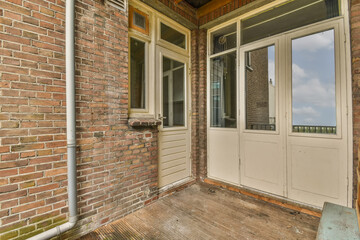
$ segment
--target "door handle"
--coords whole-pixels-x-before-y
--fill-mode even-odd
[[[166,117],[161,115],[160,113],[158,116],[159,121],[160,120],[165,120],[166,118]]]

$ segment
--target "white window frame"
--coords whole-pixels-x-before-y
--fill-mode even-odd
[[[351,69],[351,56],[350,35],[350,29],[349,2],[344,0],[339,0],[340,16],[312,24],[310,26],[314,26],[328,22],[338,21],[341,30],[339,34],[339,42],[338,40],[341,58],[346,60],[340,63],[342,72],[341,73],[341,78],[347,79],[345,83],[341,82],[342,85],[341,94],[346,94],[346,106],[342,111],[346,111],[347,121],[341,123],[347,125],[348,159],[347,158],[348,176],[348,205],[352,206],[353,190],[353,128],[352,98]],[[240,93],[237,94],[238,108],[238,129],[233,129],[210,127],[210,90],[209,86],[210,78],[210,58],[213,57],[210,47],[211,33],[231,24],[237,21],[237,47],[236,49],[238,58],[237,59],[238,70],[240,66],[240,47],[246,47],[246,44],[240,46],[241,32],[241,20],[268,10],[272,8],[285,3],[290,0],[275,0],[271,2],[232,19],[224,22],[211,28],[207,31],[207,111],[207,136],[210,132],[221,131],[225,132],[230,131],[238,131],[240,136],[240,131],[239,127],[240,123]],[[284,32],[287,34],[302,29],[300,28]],[[239,83],[240,74],[237,70],[237,80]],[[280,125],[281,131],[285,131],[289,133],[287,128],[283,129]],[[285,112],[289,111],[288,106],[278,106],[286,108]],[[207,144],[209,147],[209,136],[207,139]],[[207,158],[207,164],[209,167],[209,158]],[[282,59],[287,56],[278,56]],[[268,38],[265,38],[258,41],[263,41]],[[334,136],[338,138],[338,133]],[[249,45],[257,42],[256,40]],[[307,28],[309,26],[305,26],[302,28]],[[277,35],[283,35],[283,32]],[[274,35],[269,38],[278,36]],[[284,75],[288,73],[280,73]],[[223,52],[218,55],[224,54]]]
[[[345,124],[342,120],[342,113],[346,108],[346,104],[342,104],[343,95],[347,93],[342,91],[342,89],[346,89],[346,85],[340,81],[343,75],[344,69],[341,65],[341,59],[344,59],[340,56],[341,40],[342,31],[341,26],[342,20],[337,17],[300,28],[295,31],[291,31],[286,34],[286,64],[286,91],[288,104],[287,109],[288,121],[287,125],[288,127],[287,132],[289,136],[293,136],[317,138],[342,138],[342,125]],[[336,134],[318,133],[309,133],[293,132],[292,129],[292,73],[292,40],[325,31],[334,29],[334,38],[335,74],[335,100],[336,122]],[[344,80],[347,77],[343,77]]]
[[[236,128],[216,127],[211,127],[211,117],[210,100],[211,102],[210,95],[211,91],[210,86],[210,77],[211,72],[210,69],[210,65],[211,59],[220,56],[225,55],[229,53],[236,52],[236,66],[239,66],[239,59],[238,55],[240,42],[239,39],[239,31],[240,27],[237,18],[227,22],[219,25],[207,32],[207,111],[207,133],[209,136],[209,129],[213,130],[226,131],[233,131],[239,127],[239,95],[237,91],[235,100],[237,100],[236,106],[237,112],[236,114],[237,120]],[[226,50],[215,54],[211,54],[212,38],[212,33],[216,32],[216,31],[228,26],[232,25],[232,24],[236,23],[236,34],[237,40],[236,47],[231,49]],[[238,88],[239,69],[237,67],[236,72],[236,88]]]
[[[238,57],[240,62],[240,66],[239,70],[240,74],[240,84],[239,88],[240,96],[240,104],[239,108],[241,113],[239,117],[240,119],[240,131],[246,133],[278,135],[280,133],[279,110],[280,106],[279,102],[280,88],[281,83],[279,83],[279,78],[280,72],[279,65],[280,59],[279,55],[280,39],[279,37],[272,37],[271,39],[259,41],[254,43],[247,44],[245,47],[241,47],[239,53]],[[265,130],[247,129],[246,126],[246,85],[245,87],[246,82],[245,63],[246,62],[241,60],[244,59],[245,61],[245,52],[251,51],[269,46],[275,46],[275,79],[276,83],[275,88],[275,131],[269,130]]]
[[[145,63],[146,83],[146,98],[145,109],[141,109],[131,108],[130,101],[130,90],[129,93],[129,118],[146,118],[157,119],[155,106],[156,102],[156,85],[155,81],[156,75],[156,51],[157,45],[181,54],[190,58],[190,31],[184,27],[145,4],[137,0],[129,0],[129,4],[136,9],[139,9],[149,16],[149,35],[145,34],[130,28],[128,28],[129,36],[129,51],[130,49],[130,37],[137,39],[146,43],[146,59]],[[160,21],[184,34],[186,38],[186,49],[181,48],[164,40],[160,39]],[[190,64],[188,64],[185,72],[189,72]],[[130,72],[130,64],[129,66],[129,74]],[[129,79],[129,87],[130,85],[130,77]]]
[[[131,28],[128,28],[129,46],[129,55],[130,53],[130,38],[134,38],[140,41],[145,42],[145,82],[145,109],[131,108],[131,93],[129,90],[129,118],[144,118],[155,119],[155,61],[151,61],[155,58],[155,32],[154,25],[156,17],[154,11],[150,7],[135,0],[130,0],[129,3],[134,9],[141,9],[142,12],[148,15],[149,21],[149,31],[148,35]],[[129,61],[129,87],[131,86],[130,79],[130,58]]]
[[[190,55],[190,30],[187,29],[181,25],[168,18],[167,17],[158,15],[156,24],[156,30],[157,28],[156,35],[156,44],[160,46],[168,49],[175,52],[183,55],[188,56]],[[161,23],[162,23],[185,35],[185,49],[178,46],[167,41],[162,39],[161,36]]]
[[[146,38],[142,37],[137,34],[131,33],[129,33],[129,56],[131,52],[131,43],[130,39],[134,39],[143,42],[145,45],[145,62],[144,60],[145,67],[144,71],[145,75],[145,81],[144,79],[145,85],[145,108],[131,108],[131,59],[129,59],[129,90],[130,88],[129,95],[129,106],[131,110],[131,113],[148,113],[149,111],[149,40]]]

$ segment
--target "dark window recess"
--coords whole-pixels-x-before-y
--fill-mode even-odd
[[[338,0],[320,0],[316,1],[312,0],[295,0],[273,8],[257,15],[241,21],[241,44],[246,44],[261,39],[287,31],[293,29],[304,26],[324,20],[339,16],[339,4]]]
[[[145,81],[146,78],[145,73],[145,43],[136,39],[130,38],[130,96],[131,108],[141,109],[145,109],[146,105],[145,104],[145,90],[146,86]]]
[[[166,41],[184,49],[186,48],[186,37],[185,35],[170,27],[162,23],[161,24],[161,39],[165,40]]]
[[[211,50],[211,54],[214,54],[231,49],[236,47],[237,40],[236,33],[236,23],[235,23],[220,29],[212,33]]]
[[[146,30],[146,21],[145,16],[138,14],[140,13],[134,12],[134,16],[133,14],[134,17],[133,22],[134,20],[134,25],[145,30]]]

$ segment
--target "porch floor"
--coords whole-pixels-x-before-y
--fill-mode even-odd
[[[195,184],[185,189],[170,196],[165,197],[148,206],[129,215],[97,229],[81,238],[82,240],[95,239],[147,239],[151,240],[160,239],[193,239],[197,240],[206,239],[260,239],[262,240],[267,239],[315,239],[320,219],[315,217],[280,207],[276,205],[206,184]]]

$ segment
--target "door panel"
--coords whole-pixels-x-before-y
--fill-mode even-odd
[[[241,79],[241,117],[240,149],[241,165],[241,184],[256,189],[283,196],[285,183],[284,178],[285,171],[284,162],[284,154],[283,141],[284,137],[280,133],[280,122],[278,116],[279,109],[278,98],[279,95],[278,90],[278,39],[265,42],[253,44],[241,50],[240,54],[243,60],[240,65]]]
[[[157,76],[157,86],[158,96],[156,109],[159,117],[162,121],[162,125],[159,130],[159,187],[163,187],[184,179],[190,176],[190,134],[188,109],[189,95],[187,78],[188,58],[160,47],[157,47],[157,60],[159,67]]]
[[[293,199],[320,207],[326,201],[347,206],[347,140],[346,115],[344,111],[346,107],[346,92],[340,90],[345,88],[346,81],[341,81],[341,75],[339,45],[339,30],[338,25],[333,25],[326,28],[310,29],[301,33],[288,34],[287,39],[288,46],[287,50],[288,54],[288,79],[287,98],[289,102],[288,109],[289,114],[287,144],[288,172],[288,186],[289,198]]]
[[[208,163],[209,163],[208,170],[208,176],[215,179],[224,181],[232,184],[239,185],[239,169],[238,146],[238,135],[237,131],[220,129],[213,129],[209,130],[208,153],[209,158]]]

